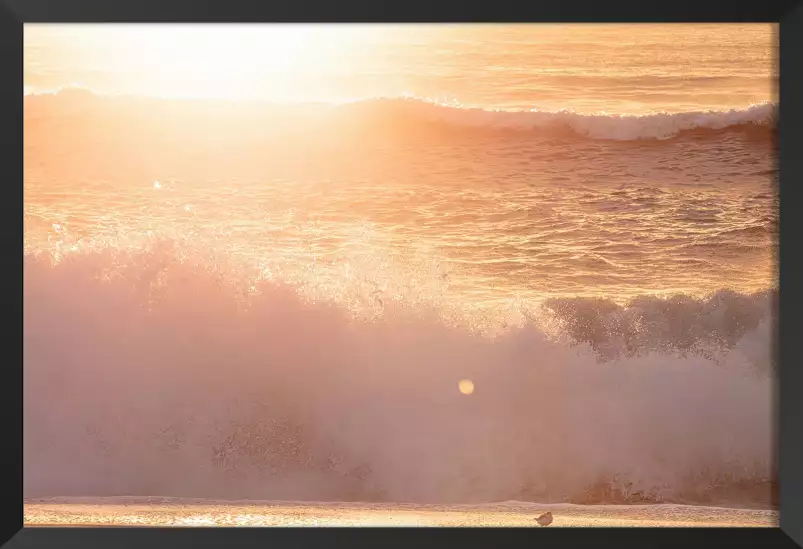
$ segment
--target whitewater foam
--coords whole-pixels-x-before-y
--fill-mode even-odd
[[[332,304],[303,302],[292,289],[266,284],[244,310],[212,273],[179,266],[164,282],[160,300],[148,305],[129,279],[98,280],[104,257],[86,255],[57,264],[28,256],[24,268],[25,496],[151,494],[230,499],[469,502],[515,499],[576,502],[705,502],[736,494],[744,500],[771,503],[774,474],[769,329],[754,328],[714,359],[662,349],[602,361],[588,344],[566,345],[531,323],[492,340],[443,324],[434,316],[401,313],[368,322],[356,321]],[[460,394],[456,383],[468,377],[477,389],[471,397]]]

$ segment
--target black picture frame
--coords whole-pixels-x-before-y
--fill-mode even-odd
[[[0,454],[0,497],[7,511],[0,513],[0,542],[10,547],[126,547],[277,546],[376,547],[434,545],[438,547],[497,546],[531,543],[540,546],[609,545],[623,549],[627,547],[713,546],[794,548],[803,546],[803,399],[799,400],[803,379],[799,356],[801,289],[799,267],[801,224],[803,161],[803,3],[799,0],[770,0],[762,2],[684,1],[641,3],[634,0],[569,0],[539,3],[507,0],[465,3],[392,2],[260,2],[256,0],[142,0],[127,2],[104,0],[1,0],[0,7],[0,139],[3,195],[0,234],[2,245],[0,314],[3,318],[2,342],[4,351],[0,403],[5,447]],[[779,22],[779,94],[780,192],[779,319],[777,349],[780,371],[777,392],[780,492],[780,528],[655,529],[651,528],[561,529],[474,528],[410,529],[357,528],[295,529],[267,528],[23,528],[22,447],[22,338],[23,230],[21,219],[23,192],[23,24],[30,22],[158,22],[163,21],[202,22],[357,22],[366,21],[421,22],[527,22]]]

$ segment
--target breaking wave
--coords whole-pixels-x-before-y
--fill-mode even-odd
[[[283,124],[287,124],[286,117],[297,117],[321,123],[332,121],[340,125],[344,131],[367,125],[372,130],[379,128],[410,131],[422,130],[435,131],[464,130],[518,132],[528,132],[551,137],[618,141],[665,140],[687,135],[703,136],[724,131],[759,132],[773,137],[777,126],[778,108],[777,103],[762,103],[743,109],[638,115],[581,114],[566,110],[552,112],[534,110],[494,110],[442,103],[411,97],[373,98],[337,104],[312,103],[308,104],[284,104],[198,99],[188,101],[193,104],[214,103],[227,105],[232,109],[247,108],[252,112],[256,104],[263,115],[283,117]],[[84,88],[70,87],[50,92],[29,92],[25,97],[32,110],[43,102],[58,101],[64,106],[69,102],[73,107],[93,108],[102,103],[109,105],[123,100],[144,107],[155,102],[176,101],[172,99],[117,95],[98,95]]]
[[[552,112],[534,110],[522,111],[491,110],[443,105],[414,99],[378,99],[352,104],[352,108],[387,110],[397,120],[435,122],[461,128],[476,128],[507,131],[538,132],[550,135],[566,136],[617,141],[663,140],[691,133],[707,133],[727,130],[774,129],[777,118],[777,105],[769,103],[757,105],[741,110],[650,114],[646,115],[634,115],[580,114],[568,110]]]
[[[585,298],[545,302],[545,322],[536,318],[493,339],[442,322],[432,311],[398,310],[370,322],[352,319],[335,304],[305,302],[292,287],[266,283],[244,306],[212,272],[177,263],[161,276],[160,300],[149,302],[138,288],[150,261],[140,261],[123,277],[101,279],[109,258],[101,254],[70,257],[56,265],[43,258],[26,257],[24,278],[24,490],[26,497],[61,496],[163,495],[233,499],[447,502],[523,500],[586,503],[678,502],[775,504],[772,344],[775,293],[745,295],[724,291],[704,299],[644,297],[624,306]],[[468,397],[457,390],[459,380],[472,379],[477,390]]]

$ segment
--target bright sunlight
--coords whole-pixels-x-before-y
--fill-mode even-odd
[[[239,99],[256,96],[278,100],[294,98],[304,95],[305,88],[313,86],[334,62],[341,65],[356,53],[361,43],[377,31],[376,27],[354,25],[288,24],[277,25],[226,24],[192,25],[185,24],[129,25],[99,25],[89,29],[72,27],[55,30],[80,36],[81,46],[69,38],[80,55],[91,49],[97,70],[113,72],[117,81],[115,87],[158,96],[197,98]],[[64,51],[61,56],[69,57],[72,52]]]

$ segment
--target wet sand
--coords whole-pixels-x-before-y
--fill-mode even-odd
[[[534,518],[546,510],[552,510],[554,517],[553,527],[777,527],[779,518],[778,511],[678,505],[604,505],[538,504],[515,502],[469,505],[443,505],[246,501],[218,501],[198,499],[115,497],[111,498],[51,498],[26,500],[24,506],[25,526],[298,526],[306,527],[349,526],[442,526],[537,527]]]

